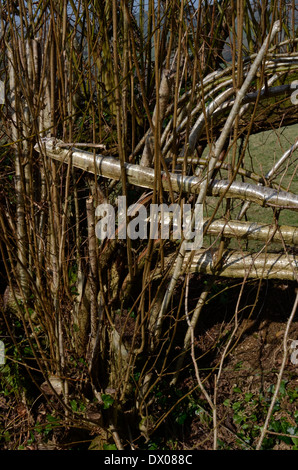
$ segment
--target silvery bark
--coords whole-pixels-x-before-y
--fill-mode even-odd
[[[275,189],[251,184],[247,183],[237,182],[230,184],[225,180],[215,180],[211,183],[206,179],[202,180],[201,178],[194,176],[184,176],[174,173],[167,173],[163,171],[161,177],[163,190],[169,191],[171,186],[173,191],[196,194],[200,195],[197,203],[202,203],[206,194],[214,196],[219,196],[225,193],[227,198],[237,198],[251,201],[262,206],[286,208],[292,210],[298,210],[298,196],[284,191],[279,191]],[[120,161],[113,157],[97,155],[94,157],[93,153],[87,152],[73,147],[71,151],[72,162],[73,166],[92,173],[96,171],[98,175],[117,180],[121,179],[121,168]],[[153,169],[140,166],[128,163],[124,163],[124,167],[126,172],[127,182],[137,186],[153,189],[154,183],[155,173]],[[45,151],[48,157],[58,161],[67,163],[69,156],[69,151],[60,146],[61,142],[54,139],[46,139],[41,139],[41,143],[45,146]],[[35,150],[40,151],[38,144]]]
[[[17,104],[18,106],[17,95],[19,92],[17,88],[17,82],[15,74],[14,61],[13,52],[8,48],[9,64],[9,75],[10,97],[10,103],[12,111],[11,120],[11,141],[14,142],[15,152],[15,180],[16,202],[16,227],[17,231],[16,235],[17,245],[17,266],[20,282],[25,299],[29,293],[27,273],[27,238],[25,214],[25,208],[24,193],[25,189],[24,184],[23,157],[18,142],[20,135],[20,125],[17,114]]]
[[[274,23],[271,34],[268,35],[256,57],[256,58],[249,71],[243,84],[236,97],[235,102],[228,117],[220,136],[209,156],[209,165],[207,177],[202,183],[200,188],[200,192],[196,202],[197,204],[201,204],[204,202],[208,186],[208,180],[215,166],[224,147],[227,138],[233,125],[236,116],[241,106],[244,97],[262,61],[271,41],[280,29],[280,22],[278,21]],[[179,277],[183,271],[182,269],[185,256],[185,245],[182,244],[177,257],[175,269],[168,288],[165,294],[163,303],[157,319],[156,328],[157,335],[159,335],[163,317],[167,309],[176,284]],[[193,219],[192,227],[195,221]]]

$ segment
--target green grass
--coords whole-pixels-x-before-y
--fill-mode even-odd
[[[298,124],[287,127],[282,127],[276,130],[269,131],[251,136],[245,162],[250,162],[253,169],[257,174],[265,175],[279,159],[285,151],[289,149],[295,142],[298,138]],[[278,176],[275,181],[287,190],[298,195],[298,173],[297,169],[298,159],[298,153],[297,149],[289,160],[290,166],[283,165]],[[261,222],[272,222],[272,211],[265,208],[257,207],[253,205],[248,212],[248,218],[255,217]],[[279,224],[298,226],[298,221],[297,212],[286,210],[280,212]]]
[[[264,132],[250,136],[249,143],[246,149],[244,160],[244,168],[251,171],[263,177],[280,158],[295,142],[298,137],[298,124]],[[298,195],[298,149],[292,155],[288,162],[288,167],[285,163],[280,170],[274,182],[286,190]],[[270,224],[274,223],[274,213],[273,209],[259,206],[259,205],[252,203],[247,211],[246,215],[247,221],[266,223]],[[281,210],[279,216],[279,221],[280,225],[298,226],[298,217],[297,212],[289,210]],[[231,202],[231,218],[236,220],[243,203],[241,200],[233,199]],[[212,197],[208,197],[204,215],[209,216],[213,213],[219,198]],[[247,245],[241,243],[243,249],[259,249],[264,244],[251,241]],[[223,216],[226,211],[226,201],[224,201],[216,214],[216,218]],[[222,170],[216,178],[227,179],[228,175],[227,170]],[[239,249],[239,242],[232,242],[229,247]],[[245,178],[244,181],[253,184],[258,184],[251,179]],[[271,249],[280,249],[280,245],[272,244]],[[242,177],[238,174],[237,181],[241,181]],[[226,160],[228,162],[231,157],[231,151]],[[238,152],[240,143],[238,141]],[[209,243],[215,239],[211,238]]]

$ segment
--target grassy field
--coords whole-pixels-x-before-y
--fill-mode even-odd
[[[260,176],[264,176],[280,158],[295,142],[298,137],[298,124],[291,126],[272,130],[253,135],[249,138],[249,143],[246,149],[244,164],[245,169],[252,171]],[[298,195],[298,150],[296,150],[289,159],[288,163],[283,165],[274,181],[277,185],[286,190]],[[274,214],[272,209],[259,206],[256,204],[251,204],[246,214],[247,220],[253,222],[259,222],[271,224],[274,223]],[[298,226],[298,216],[297,212],[286,210],[281,210],[279,217],[279,221],[280,225]],[[231,218],[236,219],[242,206],[243,202],[239,200],[235,199],[231,201]],[[205,215],[210,217],[219,199],[212,197],[208,197],[207,204],[205,210]],[[243,249],[256,249],[261,248],[262,244],[250,241],[241,243]],[[215,218],[221,217],[226,212],[226,202],[224,201]],[[228,175],[226,170],[222,170],[219,178],[226,179]],[[239,242],[230,242],[230,248],[239,248]],[[274,250],[280,248],[276,244],[272,244],[270,249]],[[254,184],[258,184],[251,180],[245,177],[245,181]],[[241,181],[241,176],[238,176],[236,180]],[[215,239],[211,238],[209,243]]]
[[[295,142],[298,138],[298,124],[288,127],[282,127],[276,130],[269,131],[251,136],[248,151],[248,156],[246,156],[246,163],[250,158],[253,169],[257,173],[263,175],[267,173],[279,159],[285,151],[289,149]],[[288,166],[284,164],[278,176],[275,181],[287,190],[298,195],[298,154],[297,150],[290,157]],[[254,217],[263,222],[270,222],[272,219],[272,212],[266,209],[253,206],[248,212],[249,219]],[[280,223],[288,225],[298,225],[298,216],[296,212],[283,210],[280,215]]]

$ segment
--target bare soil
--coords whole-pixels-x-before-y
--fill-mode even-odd
[[[235,324],[235,312],[238,305],[238,325],[223,363],[220,379],[216,386],[217,400],[218,440],[223,449],[253,449],[260,431],[254,433],[254,426],[261,426],[264,422],[283,357],[283,342],[287,321],[291,312],[295,296],[295,283],[265,282],[248,282],[241,294],[241,282],[222,281],[214,284],[207,303],[201,314],[195,333],[195,352],[202,380],[208,393],[214,398],[214,377]],[[99,434],[86,429],[49,420],[49,416],[54,416],[52,411],[53,397],[48,397],[52,404],[48,403],[42,395],[36,395],[34,402],[29,402],[24,395],[16,393],[8,395],[1,393],[0,398],[0,449],[87,449],[94,440],[105,440]],[[212,412],[198,386],[190,355],[185,364],[175,391],[167,385],[160,385],[159,395],[169,401],[177,400],[177,405],[156,431],[146,439],[139,431],[137,422],[129,421],[137,449],[213,449]],[[282,381],[286,384],[286,392],[279,399],[279,408],[274,411],[273,418],[277,423],[285,420],[297,430],[297,405],[290,392],[298,389],[297,367],[289,353]],[[192,276],[189,293],[190,309],[195,305],[199,294],[199,286],[205,280],[199,276]],[[274,438],[273,449],[284,450],[292,448],[292,442],[285,442],[272,432],[268,436]],[[288,345],[298,339],[298,319],[296,315],[290,329]],[[155,420],[164,410],[157,393],[153,413]],[[98,419],[100,429],[101,416],[96,406],[90,403],[89,415]],[[242,422],[236,412],[238,404],[243,415]],[[128,328],[134,318],[127,317]],[[183,317],[180,331],[183,338]],[[179,402],[178,397],[186,397]],[[56,407],[59,413],[59,403]]]

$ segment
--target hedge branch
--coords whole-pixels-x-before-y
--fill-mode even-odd
[[[220,196],[226,191],[226,198],[236,198],[251,201],[261,206],[293,210],[298,211],[298,196],[288,192],[241,182],[235,182],[231,184],[225,180],[214,180],[207,189],[207,194],[211,196]],[[46,155],[49,157],[60,162],[68,163],[68,159],[71,151],[71,157],[72,165],[85,171],[110,179],[117,180],[121,180],[121,165],[119,160],[110,156],[95,155],[92,153],[74,148],[68,150],[60,146],[61,142],[57,141],[53,138],[43,138],[40,143],[44,145]],[[167,173],[162,171],[161,178],[163,190],[170,191],[170,188],[179,193],[182,189],[183,193],[199,194],[202,188],[202,184],[207,185],[201,178],[194,176],[184,176],[180,174],[172,173]],[[155,174],[154,169],[130,163],[124,163],[128,183],[141,187],[150,189],[154,189],[154,184]],[[34,148],[38,151],[42,151],[41,147],[38,143]]]

